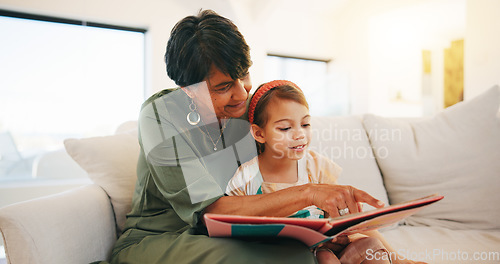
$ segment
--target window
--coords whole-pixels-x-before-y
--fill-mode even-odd
[[[144,98],[145,30],[27,14],[0,10],[0,98],[0,181],[39,178],[33,168],[34,162],[44,155],[52,152],[63,151],[63,139],[73,137],[77,138],[112,134],[118,125],[126,121],[137,119]]]
[[[348,110],[348,87],[344,85],[335,85],[338,84],[329,72],[329,60],[323,60],[293,57],[280,55],[268,54],[266,61],[266,80],[283,79],[289,80],[295,83],[303,90],[309,105],[311,115],[337,115],[346,114]]]

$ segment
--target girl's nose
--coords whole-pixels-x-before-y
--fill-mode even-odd
[[[296,131],[293,135],[293,139],[295,140],[299,140],[304,138],[305,136],[304,131],[303,133],[302,129],[300,129]]]

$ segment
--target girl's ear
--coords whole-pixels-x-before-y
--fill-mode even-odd
[[[265,143],[265,137],[264,130],[257,125],[256,124],[252,124],[250,130],[253,137],[257,142],[261,143]]]

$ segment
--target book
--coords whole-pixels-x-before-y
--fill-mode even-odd
[[[444,198],[444,196],[435,194],[429,196],[368,211],[345,215],[340,217],[331,218],[313,219],[282,217],[271,217],[249,216],[230,215],[206,213],[204,216],[206,226],[210,237],[286,237],[297,239],[303,242],[308,246],[313,248],[338,236],[355,234],[356,233],[378,229],[392,225],[430,205]]]

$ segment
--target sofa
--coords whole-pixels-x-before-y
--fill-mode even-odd
[[[311,148],[337,162],[344,169],[338,184],[348,184],[364,190],[388,204],[394,204],[435,193],[445,195],[444,199],[422,210],[396,225],[380,230],[399,254],[411,259],[434,263],[500,263],[500,116],[499,112],[500,88],[496,85],[477,97],[450,107],[432,117],[422,118],[387,118],[374,115],[313,117],[311,124],[313,130]],[[0,230],[3,236],[8,264],[36,263],[85,263],[109,259],[111,250],[124,225],[126,214],[130,209],[133,190],[136,178],[135,170],[139,149],[137,138],[137,121],[129,121],[120,126],[114,135],[99,137],[64,140],[66,151],[88,174],[94,183],[55,195],[11,205],[0,209]]]

